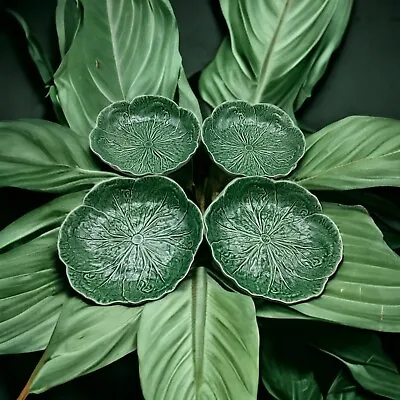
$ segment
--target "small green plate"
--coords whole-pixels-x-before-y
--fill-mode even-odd
[[[246,177],[233,180],[208,208],[205,214],[206,237],[211,247],[214,259],[226,275],[235,281],[237,285],[252,295],[285,303],[292,303],[306,300],[318,296],[323,292],[329,277],[334,274],[342,258],[343,245],[339,230],[330,218],[322,214],[322,208],[316,197],[297,184],[286,181],[275,182],[265,177]]]
[[[215,108],[212,114],[204,121],[202,136],[203,141],[208,151],[215,162],[229,173],[238,175],[253,176],[280,177],[288,175],[295,167],[304,154],[305,150],[305,138],[300,129],[296,127],[290,117],[282,110],[274,105],[261,103],[253,105],[244,101],[231,101],[222,104]]]
[[[99,304],[126,303],[138,304],[144,301],[157,299],[174,289],[187,274],[202,239],[203,231],[202,215],[199,210],[186,196],[182,189],[170,179],[162,176],[153,176],[136,179],[124,178],[112,179],[98,184],[87,194],[82,205],[72,211],[61,225],[58,244],[59,256],[66,266],[68,278],[72,287],[81,294]]]
[[[113,103],[102,110],[98,116],[96,126],[90,134],[90,146],[93,152],[105,162],[118,171],[135,176],[141,176],[149,174],[163,174],[174,171],[186,163],[195,152],[199,144],[201,127],[195,115],[190,111],[179,107],[172,101],[164,96],[138,96],[130,103],[124,101]]]

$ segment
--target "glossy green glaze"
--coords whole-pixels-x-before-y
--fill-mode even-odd
[[[304,136],[300,129],[296,127],[288,115],[278,107],[270,104],[260,104],[252,105],[244,101],[226,102],[215,108],[212,114],[203,123],[203,141],[214,161],[228,172],[233,174],[251,176],[283,177],[290,173],[296,166],[305,151],[305,141]]]
[[[103,161],[119,171],[136,176],[151,174],[163,174],[174,170],[185,164],[196,150],[200,139],[200,125],[194,114],[190,111],[177,106],[173,101],[161,96],[138,96],[130,103],[124,101],[113,103],[102,110],[98,116],[96,126],[90,134],[90,144],[92,151],[98,155]]]
[[[300,186],[288,181],[276,182],[264,177],[235,178],[209,207],[205,214],[206,237],[211,246],[214,258],[225,274],[231,278],[243,289],[253,295],[285,303],[294,303],[314,297],[321,294],[329,278],[335,272],[342,257],[342,240],[338,229],[330,218],[321,214],[322,209],[316,197]]]
[[[61,227],[58,244],[59,254],[67,269],[68,278],[73,288],[84,296],[99,304],[124,303],[138,303],[148,300],[154,300],[173,290],[176,286],[187,274],[202,238],[202,221],[200,212],[196,206],[188,200],[182,189],[169,178],[152,176],[137,179],[123,178],[113,179],[99,184],[92,189],[85,198],[83,204],[69,214]]]

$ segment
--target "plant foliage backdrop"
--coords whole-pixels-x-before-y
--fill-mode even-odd
[[[400,332],[400,269],[398,228],[386,215],[399,216],[398,206],[372,192],[370,188],[400,185],[400,121],[380,117],[350,116],[313,133],[300,130],[295,116],[327,68],[328,62],[343,37],[352,7],[351,0],[234,0],[219,0],[229,31],[213,61],[202,72],[195,91],[188,83],[179,52],[179,32],[169,0],[79,0],[58,0],[55,18],[62,64],[54,71],[21,17],[13,14],[26,34],[31,55],[48,91],[58,123],[38,119],[0,122],[0,185],[54,194],[54,199],[11,223],[0,232],[0,353],[9,355],[43,350],[43,355],[19,397],[23,399],[99,369],[136,350],[142,391],[144,399],[253,399],[269,397],[279,399],[337,399],[400,398],[400,374],[382,345],[379,332]]]

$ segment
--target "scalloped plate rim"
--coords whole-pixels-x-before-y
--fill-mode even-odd
[[[275,179],[278,178],[286,177],[289,175],[298,167],[299,163],[304,156],[306,151],[306,140],[304,134],[298,126],[294,122],[286,112],[277,106],[273,104],[269,103],[257,103],[253,104],[243,100],[234,100],[230,101],[225,101],[214,108],[212,112],[208,117],[204,119],[202,126],[201,133],[201,141],[204,145],[209,155],[214,163],[230,175],[233,176],[254,177],[255,176],[271,178]],[[280,112],[284,112],[290,121],[292,127],[299,129],[302,134],[302,141],[303,145],[301,154],[298,160],[293,165],[288,172],[284,174],[268,175],[248,175],[241,173],[233,172],[229,170],[223,165],[218,161],[215,158],[213,154],[210,150],[204,138],[204,127],[207,122],[211,120],[215,111],[221,108],[227,104],[234,104],[232,103],[240,104],[244,104],[249,105],[253,107],[259,105],[266,105],[271,107]]]
[[[120,100],[112,103],[103,108],[99,113],[96,118],[95,127],[90,131],[89,136],[89,146],[91,151],[103,162],[115,170],[130,177],[137,178],[148,176],[164,176],[171,173],[175,172],[189,162],[198,149],[199,146],[202,139],[202,125],[198,119],[194,112],[184,107],[180,107],[176,102],[165,96],[157,95],[141,95],[137,96],[130,102],[126,100]],[[163,172],[156,173],[152,172],[148,172],[140,174],[135,174],[130,171],[123,169],[109,161],[105,160],[102,155],[97,152],[93,147],[93,133],[98,129],[107,132],[98,127],[98,121],[101,113],[105,110],[111,108],[116,105],[123,104],[131,104],[134,100],[142,98],[148,98],[150,97],[159,98],[170,101],[177,107],[179,111],[182,110],[186,112],[193,117],[196,122],[198,135],[196,141],[196,146],[193,151],[189,154],[187,158],[171,169],[166,170]]]
[[[84,197],[81,204],[73,208],[65,217],[61,225],[60,224],[57,240],[57,256],[64,266],[68,282],[73,291],[84,297],[86,299],[100,306],[119,305],[127,307],[133,307],[140,306],[148,302],[159,300],[175,290],[180,283],[187,277],[193,265],[196,254],[204,238],[205,226],[202,214],[197,205],[191,200],[187,196],[183,189],[172,179],[166,176],[160,175],[154,175],[150,176],[144,176],[135,178],[122,176],[120,177],[115,177],[96,183]],[[168,180],[177,186],[184,195],[190,206],[194,206],[196,212],[200,215],[201,229],[200,241],[193,250],[190,263],[188,268],[184,275],[176,282],[172,288],[161,295],[153,298],[147,298],[137,302],[117,300],[118,301],[100,302],[90,297],[74,286],[71,281],[69,274],[69,268],[67,263],[62,258],[60,250],[60,242],[62,239],[63,228],[68,218],[78,209],[82,207],[91,207],[84,203],[89,194],[103,184],[116,180],[139,180],[145,178],[153,177],[154,177]]]
[[[224,275],[235,283],[238,287],[251,296],[260,299],[264,299],[282,304],[291,305],[309,301],[309,300],[317,298],[322,295],[325,290],[329,280],[337,271],[343,260],[344,252],[343,240],[339,229],[333,220],[328,216],[321,212],[312,214],[315,215],[321,215],[327,218],[333,225],[338,234],[339,239],[340,251],[339,258],[335,266],[328,276],[320,279],[323,284],[321,289],[318,293],[310,295],[309,297],[300,300],[286,301],[273,298],[267,295],[257,294],[252,292],[244,287],[233,277],[226,272],[219,261],[215,256],[214,250],[207,237],[208,227],[206,218],[212,208],[213,204],[219,199],[225,196],[227,189],[236,182],[244,179],[248,180],[256,178],[266,179],[273,182],[274,184],[281,183],[288,183],[293,184],[308,192],[313,197],[316,199],[322,211],[322,205],[317,197],[302,186],[295,182],[288,180],[273,181],[272,179],[260,176],[247,176],[245,177],[238,177],[231,181],[227,185],[207,208],[203,216],[204,224],[204,236],[211,250],[212,257],[220,270]]]

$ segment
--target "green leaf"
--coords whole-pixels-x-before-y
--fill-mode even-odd
[[[50,341],[43,355],[22,394],[35,393],[40,393],[61,384],[104,367],[121,358],[136,349],[136,339],[142,308],[138,307],[126,307],[117,305],[107,307],[95,306],[87,303],[76,297],[71,297],[65,303]]]
[[[291,177],[306,188],[316,190],[341,190],[358,189],[379,186],[400,186],[400,178],[397,172],[400,168],[400,121],[384,118],[360,116],[352,116],[334,123],[306,138],[307,146],[306,152],[297,169]]]
[[[61,196],[29,212],[0,231],[0,254],[5,250],[25,242],[37,236],[46,231],[51,230],[61,225],[67,214],[74,208],[82,203],[86,191],[82,191]]]
[[[384,241],[382,234],[376,226],[372,219],[362,207],[353,206],[345,206],[329,203],[323,203],[323,212],[333,220],[339,228],[343,240],[344,250],[343,261],[333,279],[329,281],[324,293],[319,298],[303,303],[291,306],[298,311],[310,316],[343,324],[372,330],[392,332],[400,332],[400,257],[393,252]]]
[[[97,116],[102,109],[112,103],[123,100],[128,101],[139,95],[162,95],[172,99],[176,90],[181,64],[181,58],[178,51],[178,30],[171,6],[166,0],[157,0],[137,1],[125,0],[116,1],[110,0],[82,0],[83,9],[83,21],[77,34],[55,75],[55,82],[58,89],[61,104],[69,124],[74,131],[86,135],[94,128]]]
[[[124,173],[135,176],[141,176],[151,174],[165,174],[175,171],[187,163],[196,150],[199,144],[201,127],[195,115],[191,111],[177,106],[173,101],[161,96],[146,96],[137,96],[132,102],[119,101],[108,106],[99,113],[95,129],[91,131],[89,138],[92,151],[113,168]]]
[[[59,47],[61,58],[65,56],[72,44],[81,25],[83,13],[82,6],[80,0],[58,0],[56,10],[56,25]]]
[[[339,373],[332,384],[329,390],[327,395],[326,400],[368,400],[373,398],[361,392],[360,388],[356,385],[352,379],[348,377],[348,373],[344,370],[339,372]]]
[[[323,397],[314,373],[318,364],[316,362],[315,355],[306,347],[293,340],[293,338],[285,337],[284,338],[275,332],[269,331],[267,323],[266,326],[261,332],[260,368],[262,381],[267,390],[278,400],[322,400]]]
[[[322,208],[316,197],[303,188],[289,181],[276,182],[264,177],[246,177],[233,180],[207,209],[204,218],[206,230],[206,238],[211,247],[213,258],[224,274],[230,278],[242,289],[252,295],[289,304],[319,296],[323,291],[329,279],[335,272],[342,257],[342,243],[338,229],[330,218],[322,214]]]
[[[277,178],[288,175],[295,167],[305,152],[305,141],[303,133],[296,126],[289,116],[279,108],[271,104],[260,104],[252,105],[244,101],[230,101],[217,106],[209,117],[204,121],[202,136],[203,142],[215,163],[231,174],[250,176],[264,176]]]
[[[382,232],[385,240],[391,248],[395,250],[400,248],[400,209],[394,201],[397,197],[400,189],[396,188],[391,188],[391,192],[387,192],[387,188],[384,188],[385,192],[382,194],[378,194],[371,191],[375,189],[363,189],[344,191],[320,191],[316,194],[320,200],[350,205],[361,205],[367,208],[378,227]]]
[[[63,270],[57,254],[57,247],[58,227],[40,236],[25,244],[0,254],[0,353],[20,353],[40,350],[46,347],[60,312],[61,307],[65,299],[65,279]]]
[[[331,53],[331,49],[325,49],[327,40],[323,36],[328,27],[336,11],[340,7],[348,8],[351,2],[340,0],[304,0],[262,1],[255,7],[251,1],[243,0],[236,1],[220,0],[221,8],[228,26],[230,36],[224,40],[214,60],[204,71],[200,79],[200,93],[204,100],[214,107],[225,101],[244,100],[253,103],[265,102],[275,104],[292,115],[294,102],[304,84],[309,91],[311,86],[319,78]],[[329,33],[331,40],[339,41],[343,33],[343,25],[339,23],[336,31]],[[318,44],[323,40],[323,45]],[[319,59],[320,54],[324,59]]]
[[[313,51],[313,53],[308,62],[309,67],[306,78],[297,95],[294,106],[295,111],[300,108],[306,99],[310,97],[316,84],[325,72],[333,52],[338,48],[345,32],[350,16],[353,4],[353,0],[339,0],[334,2],[335,4],[335,10],[331,19],[324,33]]]
[[[142,390],[146,399],[157,400],[173,399],[178,400],[212,399],[253,400],[257,399],[259,337],[253,301],[249,297],[224,290],[209,276],[204,268],[196,268],[193,277],[184,281],[176,290],[162,299],[145,305],[143,311],[138,334],[138,345],[139,367]]]
[[[74,132],[67,128],[44,120],[21,120],[23,121],[0,122],[0,188],[9,186],[32,190],[59,193],[75,191],[91,187],[96,183],[116,175],[100,171],[89,151],[88,139],[78,137]]]
[[[85,198],[83,204],[68,215],[61,227],[58,246],[60,259],[65,263],[70,284],[77,292],[99,304],[126,303],[136,304],[145,301],[157,299],[174,289],[188,273],[203,236],[203,226],[202,215],[196,205],[189,200],[183,190],[171,179],[160,176],[151,176],[138,179],[118,178],[101,183],[91,190]]]
[[[199,121],[202,122],[202,116],[200,108],[198,101],[191,88],[188,81],[183,67],[181,67],[179,75],[178,85],[177,89],[178,99],[178,104],[182,107],[191,110],[196,116]]]
[[[315,320],[315,318],[308,316],[297,311],[285,305],[268,301],[260,300],[262,301],[256,299],[255,302],[257,313],[257,317],[261,318],[276,319],[302,320]]]
[[[303,335],[312,345],[338,359],[348,367],[355,380],[366,389],[377,395],[387,397],[391,399],[400,399],[400,375],[394,363],[386,353],[383,348],[379,337],[376,333],[365,331],[357,330],[342,326],[326,324],[319,324],[314,326],[304,325]]]

